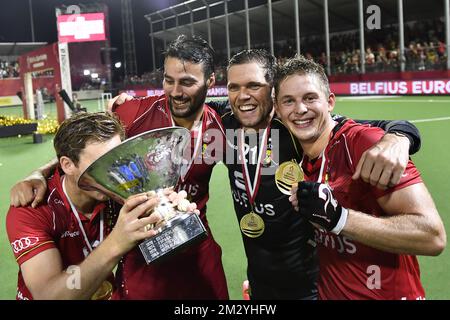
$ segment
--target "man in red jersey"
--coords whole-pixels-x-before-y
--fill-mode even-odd
[[[138,249],[132,250],[120,263],[116,274],[118,288],[113,298],[126,299],[228,299],[228,291],[221,259],[221,249],[212,236],[206,217],[206,203],[209,197],[209,183],[214,163],[211,159],[205,160],[203,151],[212,140],[204,133],[213,131],[222,133],[223,129],[218,115],[210,108],[204,104],[208,88],[212,87],[215,82],[213,66],[213,51],[207,42],[199,38],[191,38],[181,35],[169,45],[165,53],[163,95],[131,100],[113,109],[125,125],[127,136],[133,136],[151,129],[174,126],[181,126],[191,130],[191,159],[182,172],[177,190],[185,190],[190,201],[195,202],[200,212],[200,216],[208,232],[208,237],[200,243],[190,246],[184,251],[160,263],[147,266]]]
[[[365,151],[378,142],[384,133],[377,128],[357,124],[351,119],[338,124],[332,120],[330,114],[335,104],[335,95],[329,91],[328,80],[321,66],[300,56],[289,60],[279,70],[276,81],[276,106],[278,114],[300,142],[305,154],[302,165],[307,182],[302,182],[293,190],[291,200],[300,213],[316,226],[316,239],[319,244],[320,273],[319,278],[319,295],[321,299],[423,299],[425,295],[420,279],[420,272],[416,255],[439,255],[446,246],[446,234],[435,205],[414,164],[410,161],[398,184],[386,190],[380,190],[361,180],[352,180],[357,164]],[[380,169],[375,165],[373,177],[382,175]]]
[[[159,202],[156,196],[140,195],[130,197],[122,207],[113,231],[106,237],[110,227],[107,222],[112,218],[111,204],[105,195],[94,191],[84,191],[78,188],[77,180],[81,173],[94,161],[102,155],[119,144],[123,135],[122,126],[116,118],[104,113],[79,113],[63,122],[54,139],[54,145],[59,161],[59,166],[48,180],[47,202],[35,208],[29,207],[16,208],[11,206],[7,215],[6,226],[10,242],[16,259],[20,267],[18,278],[17,299],[110,299],[113,288],[113,276],[112,271],[122,256],[140,241],[157,233],[152,230],[145,230],[145,226],[160,220],[157,215],[141,217]]]
[[[212,144],[219,153],[224,144],[224,134],[219,115],[204,103],[208,88],[212,87],[215,81],[214,72],[213,51],[206,41],[196,37],[191,38],[181,35],[169,45],[165,53],[163,95],[130,100],[123,104],[114,106],[113,110],[125,125],[127,137],[133,136],[152,129],[177,125],[191,130],[191,153],[189,163],[183,168],[177,190],[186,190],[189,200],[196,203],[202,220],[208,232],[208,237],[200,243],[192,246],[162,262],[147,266],[138,248],[134,249],[122,259],[116,273],[117,289],[112,297],[118,299],[228,299],[228,291],[221,259],[221,248],[213,238],[206,219],[206,203],[209,197],[209,182],[216,157],[204,151]],[[45,184],[41,183],[42,175],[47,175],[52,163],[38,169],[37,174],[31,176],[13,188],[20,192],[12,192],[12,203],[29,203],[33,206],[39,203]],[[29,181],[37,189],[27,187]],[[40,190],[35,196],[33,191]]]

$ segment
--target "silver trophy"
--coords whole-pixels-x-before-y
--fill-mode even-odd
[[[132,195],[153,191],[157,193],[162,201],[156,209],[163,216],[163,222],[154,227],[161,231],[156,235],[143,241],[139,246],[147,264],[168,256],[192,242],[202,239],[208,234],[197,213],[181,211],[171,205],[167,198],[163,193],[163,189],[177,184],[183,166],[188,161],[183,158],[190,141],[190,133],[187,129],[179,127],[171,127],[148,131],[126,140],[102,156],[93,163],[83,172],[78,181],[78,185],[81,189],[102,192],[117,202],[123,204],[125,199]]]

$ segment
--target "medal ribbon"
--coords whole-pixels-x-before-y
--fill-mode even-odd
[[[328,147],[328,144],[322,152],[320,157],[321,159],[321,166],[317,183],[322,183],[322,180],[325,167],[326,160],[325,153]],[[338,123],[335,120],[335,124],[331,133],[330,132],[329,144],[339,129],[344,125],[347,120],[348,119],[346,119]],[[328,179],[325,179],[325,183],[328,183],[327,180]],[[325,174],[327,175],[328,173],[328,168],[327,171]]]
[[[73,212],[78,224],[80,230],[83,236],[84,241],[90,253],[94,250],[93,249],[88,238],[85,230],[83,226],[78,212],[67,193],[65,186],[65,177],[63,177],[63,180],[62,185],[63,191],[70,205],[72,212]],[[103,209],[100,213],[100,235],[99,240],[100,244],[103,240],[104,234],[104,216]]]
[[[253,210],[253,205],[260,185],[261,177],[260,173],[261,169],[262,157],[266,150],[268,137],[268,133],[270,129],[269,125],[264,131],[261,141],[263,141],[259,152],[257,165],[255,173],[255,176],[253,180],[253,184],[252,185],[244,153],[244,129],[241,129],[238,144],[238,148],[241,156],[242,164],[242,168],[244,175],[244,181],[246,189],[247,194],[249,197],[249,201]],[[250,163],[250,156],[249,161]]]
[[[194,127],[192,131],[195,137],[196,135],[195,141],[195,145],[193,154],[187,166],[188,167],[182,166],[181,174],[180,177],[182,182],[184,182],[186,177],[190,170],[199,152],[203,139],[203,132],[205,131],[206,123],[205,119],[205,115],[203,115],[202,123],[201,124],[198,129]],[[184,170],[182,169],[185,168]]]
[[[205,131],[206,127],[206,111],[204,110],[202,118],[200,127],[199,129],[193,128],[192,130],[197,137],[195,140],[195,143],[194,152],[191,158],[187,167],[182,166],[181,169],[181,173],[180,178],[182,182],[184,182],[186,177],[189,172],[194,161],[197,156],[199,150],[203,140],[203,132]],[[170,118],[172,127],[175,127],[176,125],[174,121],[172,116],[170,115]],[[170,110],[168,107],[169,113],[170,114]],[[187,168],[185,169],[183,171],[183,168]]]
[[[322,178],[325,165],[326,160],[325,155],[325,150],[323,150],[321,154],[321,166],[318,178],[318,183],[322,183]]]

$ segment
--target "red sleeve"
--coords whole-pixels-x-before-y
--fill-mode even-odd
[[[121,120],[125,127],[129,127],[133,122],[135,120],[138,113],[141,101],[141,99],[134,99],[117,106],[115,105],[114,111],[119,118]]]
[[[353,166],[356,167],[363,153],[377,143],[384,136],[384,131],[378,128],[365,126],[361,126],[355,133],[353,139],[351,139],[353,145],[350,151],[352,155]],[[417,183],[421,183],[422,180],[419,172],[411,160],[410,159],[399,183],[395,186],[384,190],[371,186],[372,194],[377,198],[379,198],[395,191]]]
[[[125,127],[127,131],[136,119],[141,115],[148,109],[152,107],[155,101],[156,101],[161,97],[155,96],[151,96],[143,98],[137,98],[133,99],[113,108],[114,111],[121,121]]]
[[[15,258],[19,265],[23,263],[43,251],[56,247],[52,234],[54,229],[53,213],[48,211],[50,209],[46,206],[42,206],[36,209],[29,207],[16,208],[11,206],[6,217],[6,228],[8,236]]]

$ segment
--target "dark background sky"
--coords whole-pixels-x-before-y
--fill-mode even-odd
[[[121,60],[122,54],[122,35],[121,0],[105,0],[99,1],[87,0],[62,0],[58,1],[54,0],[31,0],[33,13],[35,38],[35,42],[46,42],[51,43],[57,41],[55,7],[61,5],[74,5],[84,3],[104,3],[109,6],[110,28],[110,38],[112,47],[117,47],[118,51],[113,57],[113,62]],[[30,22],[29,0],[0,0],[0,42],[32,42],[32,36]],[[131,0],[133,12],[138,72],[141,73],[151,69],[151,57],[149,33],[149,24],[143,15],[184,1],[176,0]]]

